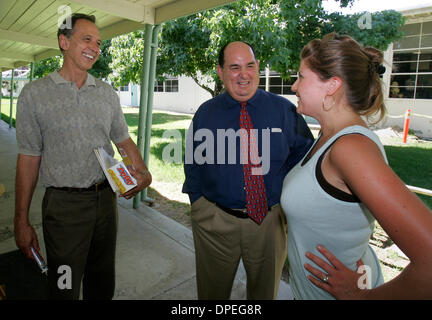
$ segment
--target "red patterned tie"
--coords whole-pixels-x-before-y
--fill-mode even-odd
[[[268,211],[268,207],[264,181],[258,157],[258,149],[257,138],[254,133],[252,121],[246,109],[247,102],[241,102],[240,121],[240,129],[246,129],[244,130],[240,130],[241,146],[242,159],[245,185],[246,199],[246,207],[249,217],[259,224],[261,224]]]

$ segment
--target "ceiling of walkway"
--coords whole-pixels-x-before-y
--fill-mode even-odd
[[[57,39],[57,29],[68,13],[78,12],[95,15],[102,38],[107,39],[136,30],[144,28],[144,24],[158,24],[166,21],[230,3],[236,0],[104,0],[77,0],[69,1],[47,0],[0,0],[0,70],[4,71],[44,59],[59,54]]]

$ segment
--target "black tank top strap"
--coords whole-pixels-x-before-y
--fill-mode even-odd
[[[322,172],[322,167],[321,169],[322,162],[324,157],[327,152],[338,139],[343,136],[350,134],[361,134],[359,133],[349,133],[340,136],[335,139],[323,152],[318,159],[315,170],[315,174],[318,182],[323,190],[330,195],[335,198],[339,200],[347,202],[360,203],[360,199],[354,194],[349,194],[344,191],[337,188],[329,183],[325,178]]]

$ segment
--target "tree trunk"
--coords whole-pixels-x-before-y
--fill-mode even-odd
[[[215,84],[213,89],[205,85],[200,83],[198,79],[195,75],[187,75],[190,76],[196,83],[196,84],[202,88],[207,91],[211,94],[213,98],[219,95],[223,90],[223,84],[218,77],[216,78],[214,82]]]
[[[215,90],[214,88],[215,95],[212,97],[214,97],[222,93],[224,89],[223,83],[221,82],[219,78],[218,78],[216,82],[215,80]]]
[[[209,87],[205,85],[200,83],[197,77],[193,75],[189,75],[196,83],[199,86],[210,93],[214,98],[215,91],[213,90]]]

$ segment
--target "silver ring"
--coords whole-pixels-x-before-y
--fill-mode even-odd
[[[329,278],[328,275],[325,275],[323,279],[322,278],[323,282],[327,283]]]

